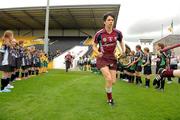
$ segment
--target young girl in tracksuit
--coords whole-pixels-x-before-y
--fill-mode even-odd
[[[143,74],[145,75],[145,87],[148,88],[150,87],[150,77],[152,73],[151,66],[151,56],[149,52],[149,48],[145,47],[147,48],[144,48],[143,64],[142,66],[144,69],[142,70],[144,70]]]
[[[134,63],[135,61],[135,51],[131,51],[130,54],[130,62],[128,66],[127,65],[127,70],[129,77],[129,83],[134,83],[135,71],[136,64]]]
[[[156,74],[158,74],[159,69],[164,68],[164,69],[168,67],[168,65],[167,67],[169,60],[168,62],[168,58],[165,52],[159,52],[164,48],[164,44],[163,43],[159,43],[156,45],[157,55],[156,70]],[[155,78],[153,82],[154,83],[152,84],[157,86],[154,88],[162,90],[163,91],[164,90],[165,82],[165,78],[160,78],[162,79]]]
[[[36,75],[39,75],[40,63],[41,65],[40,60],[40,54],[38,50],[36,50],[34,56],[34,61],[33,59],[34,67]]]
[[[13,32],[8,30],[9,31],[5,31],[3,36],[2,39],[2,41],[3,39],[1,48],[0,52],[1,56],[0,57],[0,71],[2,71],[1,86],[1,90],[0,92],[11,92],[11,90],[6,88],[6,87],[9,83],[11,78],[11,73],[13,72],[12,65],[12,54],[10,54],[11,49],[12,45],[11,47],[11,41],[14,39]]]

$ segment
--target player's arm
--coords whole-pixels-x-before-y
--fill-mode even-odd
[[[94,41],[93,43],[93,47],[92,47],[94,52],[97,54],[99,54],[98,47],[98,46]]]
[[[149,59],[150,56],[148,54],[147,58],[147,62],[141,66],[143,67],[149,64],[150,64],[150,57]]]
[[[140,57],[138,57],[133,63],[135,64],[136,63],[142,58]]]
[[[180,43],[178,44],[176,44],[165,48],[161,50],[161,52],[165,52],[171,49],[173,49],[179,47],[180,47]]]
[[[124,54],[126,50],[125,45],[123,38],[123,36],[121,32],[118,32],[117,42],[117,46],[120,52],[121,50],[123,54]]]
[[[130,63],[127,67],[127,68],[135,64],[134,61]]]
[[[96,34],[93,39],[94,39],[93,42],[93,50],[100,58],[103,54],[101,51],[100,53],[98,49],[100,49],[98,48],[103,46],[100,46],[100,44],[101,36]]]
[[[125,44],[123,38],[120,43],[121,48],[123,53],[125,53],[126,49]]]
[[[103,54],[103,53],[98,51],[98,43],[97,45],[94,41],[93,46],[93,50],[97,55],[97,56],[101,57]]]

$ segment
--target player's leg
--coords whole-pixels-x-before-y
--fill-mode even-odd
[[[142,83],[141,76],[139,71],[136,71],[136,84],[140,84],[139,83],[141,84]]]
[[[2,72],[1,85],[1,91],[3,91],[6,86],[7,73],[6,72]]]
[[[150,78],[152,73],[151,66],[146,66],[148,67],[144,67],[144,71],[145,69],[144,73],[146,73],[146,87],[149,88],[150,86]]]
[[[142,84],[142,80],[141,75],[142,67],[140,66],[138,66],[138,74],[140,86]]]
[[[109,104],[110,103],[113,101],[112,94],[112,88],[113,80],[112,80],[110,71],[108,66],[106,66],[100,69],[106,81],[105,88],[108,100]]]
[[[117,74],[116,70],[109,70],[109,71],[111,75],[111,78],[114,85],[116,81],[117,80],[116,77],[116,72]]]
[[[66,72],[68,72],[68,70],[69,62],[67,61],[65,62],[66,68]]]
[[[160,68],[156,66],[156,75],[153,81],[153,85],[156,86],[155,89],[159,89],[160,85],[160,80],[161,78],[159,74],[158,73],[160,72],[158,72]]]
[[[1,92],[11,92],[11,90],[7,89],[6,90],[6,86],[9,84],[11,73],[9,72],[4,72],[2,73],[1,86]]]
[[[149,88],[150,86],[150,76],[151,75],[147,74],[145,80],[145,84],[146,88]]]

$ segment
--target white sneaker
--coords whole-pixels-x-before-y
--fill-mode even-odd
[[[167,84],[171,84],[172,82],[173,81],[168,81]]]
[[[11,89],[15,87],[9,84],[4,88]]]
[[[127,82],[130,80],[126,79],[124,80]]]
[[[123,81],[128,82],[128,79],[123,79]]]
[[[6,88],[3,88],[5,89],[1,90],[1,92],[10,92],[12,91]]]
[[[16,78],[17,81],[22,79],[20,78]]]

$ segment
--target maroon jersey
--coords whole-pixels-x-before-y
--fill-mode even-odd
[[[71,62],[73,58],[71,54],[67,54],[65,57],[65,61],[70,61]]]
[[[110,34],[106,32],[106,30],[104,29],[99,30],[95,35],[95,39],[94,42],[97,44],[99,44],[99,51],[103,53],[103,57],[108,58],[112,57],[110,58],[114,59],[115,58],[114,55],[114,51],[116,47],[116,41],[119,40],[117,41],[121,42],[123,37],[121,32],[116,29],[113,29],[113,30]]]

